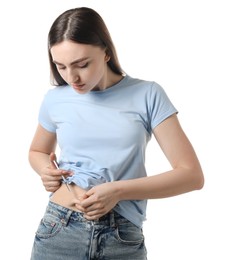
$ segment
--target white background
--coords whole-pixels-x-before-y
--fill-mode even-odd
[[[48,195],[45,191],[37,174],[31,169],[27,159],[29,146],[37,124],[37,115],[40,103],[45,93],[49,88],[49,71],[47,55],[47,35],[51,24],[58,15],[67,9],[82,6],[92,7],[102,15],[110,31],[123,69],[131,76],[156,81],[162,85],[179,111],[179,118],[201,161],[206,181],[202,190],[172,198],[149,201],[147,215],[148,219],[144,225],[144,229],[149,258],[153,260],[196,260],[209,259],[226,260],[225,244],[226,224],[225,201],[226,197],[225,168],[225,129],[226,43],[226,8],[223,0],[188,0],[142,0],[136,1],[116,0],[64,1],[60,0],[36,1],[8,1],[1,2],[0,29],[0,69],[1,73],[0,118],[1,122],[0,137],[1,152],[0,225],[1,246],[0,259],[21,260],[29,259],[35,231],[48,201]],[[155,174],[168,169],[169,165],[153,139],[148,147],[146,155],[148,174]]]

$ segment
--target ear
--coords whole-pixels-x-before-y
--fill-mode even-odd
[[[110,57],[106,52],[105,56],[105,60],[107,63],[110,59]]]

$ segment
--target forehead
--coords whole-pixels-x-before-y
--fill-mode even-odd
[[[77,43],[72,41],[64,40],[66,41],[64,41],[53,46],[50,50],[53,60],[60,62],[70,62],[75,60],[85,58],[83,57],[92,58],[98,56],[102,54],[106,54],[104,50],[97,46],[86,44]]]

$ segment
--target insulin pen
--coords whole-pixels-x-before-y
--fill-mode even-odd
[[[67,187],[68,191],[72,191],[71,190],[68,183],[67,182],[67,181],[63,175],[61,175],[62,178]],[[52,161],[57,169],[59,169],[59,167],[56,161],[54,160]]]

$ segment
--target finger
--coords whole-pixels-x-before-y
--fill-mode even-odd
[[[107,211],[99,210],[94,210],[96,211],[89,212],[84,214],[84,217],[88,220],[94,220],[98,219],[107,213]]]
[[[81,204],[81,208],[82,207],[84,208],[84,212],[90,215],[97,214],[95,213],[104,211],[104,206],[102,204],[98,203],[92,203],[94,204],[89,205],[91,206],[85,207]]]
[[[53,181],[47,181],[44,183],[43,184],[45,188],[47,191],[51,191],[51,192],[56,190],[60,187],[61,183],[60,181],[55,181],[55,180]]]
[[[46,191],[50,192],[54,192],[59,189],[59,186],[48,186],[44,188],[46,189]]]
[[[61,180],[59,180],[53,179],[55,180],[51,180],[45,181],[43,184],[47,187],[51,187],[49,186],[54,187],[61,185]]]
[[[86,195],[88,194],[88,192],[86,193],[82,196],[82,199],[80,199],[81,205],[82,207],[87,208],[91,206],[95,203],[97,202],[97,201],[94,196],[90,196]]]
[[[72,176],[73,174],[73,172],[66,170],[59,169],[57,162],[56,154],[52,152],[51,151],[49,158],[51,166],[51,168],[57,169],[58,171],[57,170],[56,175],[64,175],[65,177]]]
[[[51,162],[55,161],[53,160],[57,161],[57,158],[55,153],[53,152],[51,152],[49,156],[50,163]]]
[[[63,176],[66,177],[73,176],[74,174],[72,171],[68,170],[59,170],[61,171],[61,175],[65,175]]]
[[[46,182],[43,182],[43,184],[46,190],[47,190],[56,189],[54,188],[58,189],[61,185],[61,181],[50,181]]]
[[[43,183],[47,183],[53,181],[60,181],[62,179],[61,175],[58,170],[52,170],[45,173],[46,174],[41,175],[41,178]]]
[[[85,214],[84,213],[84,218],[85,218],[90,221],[95,220],[99,220],[99,218],[103,215],[99,215],[89,216]]]
[[[77,198],[74,198],[73,201],[74,204],[77,209],[83,212],[84,212],[85,208],[81,206],[81,197]]]
[[[52,167],[47,170],[45,176],[48,176],[49,178],[53,178],[57,177],[58,179],[63,178],[60,176],[64,175],[65,177],[72,176],[73,174],[73,172],[69,170],[59,169],[55,169],[57,168],[53,165],[54,168],[52,168]]]
[[[79,205],[81,204],[75,204],[76,209],[82,212],[84,212],[85,209],[84,208]]]
[[[84,195],[87,197],[89,197],[95,193],[95,192],[94,188],[91,188],[91,189],[87,191]]]

